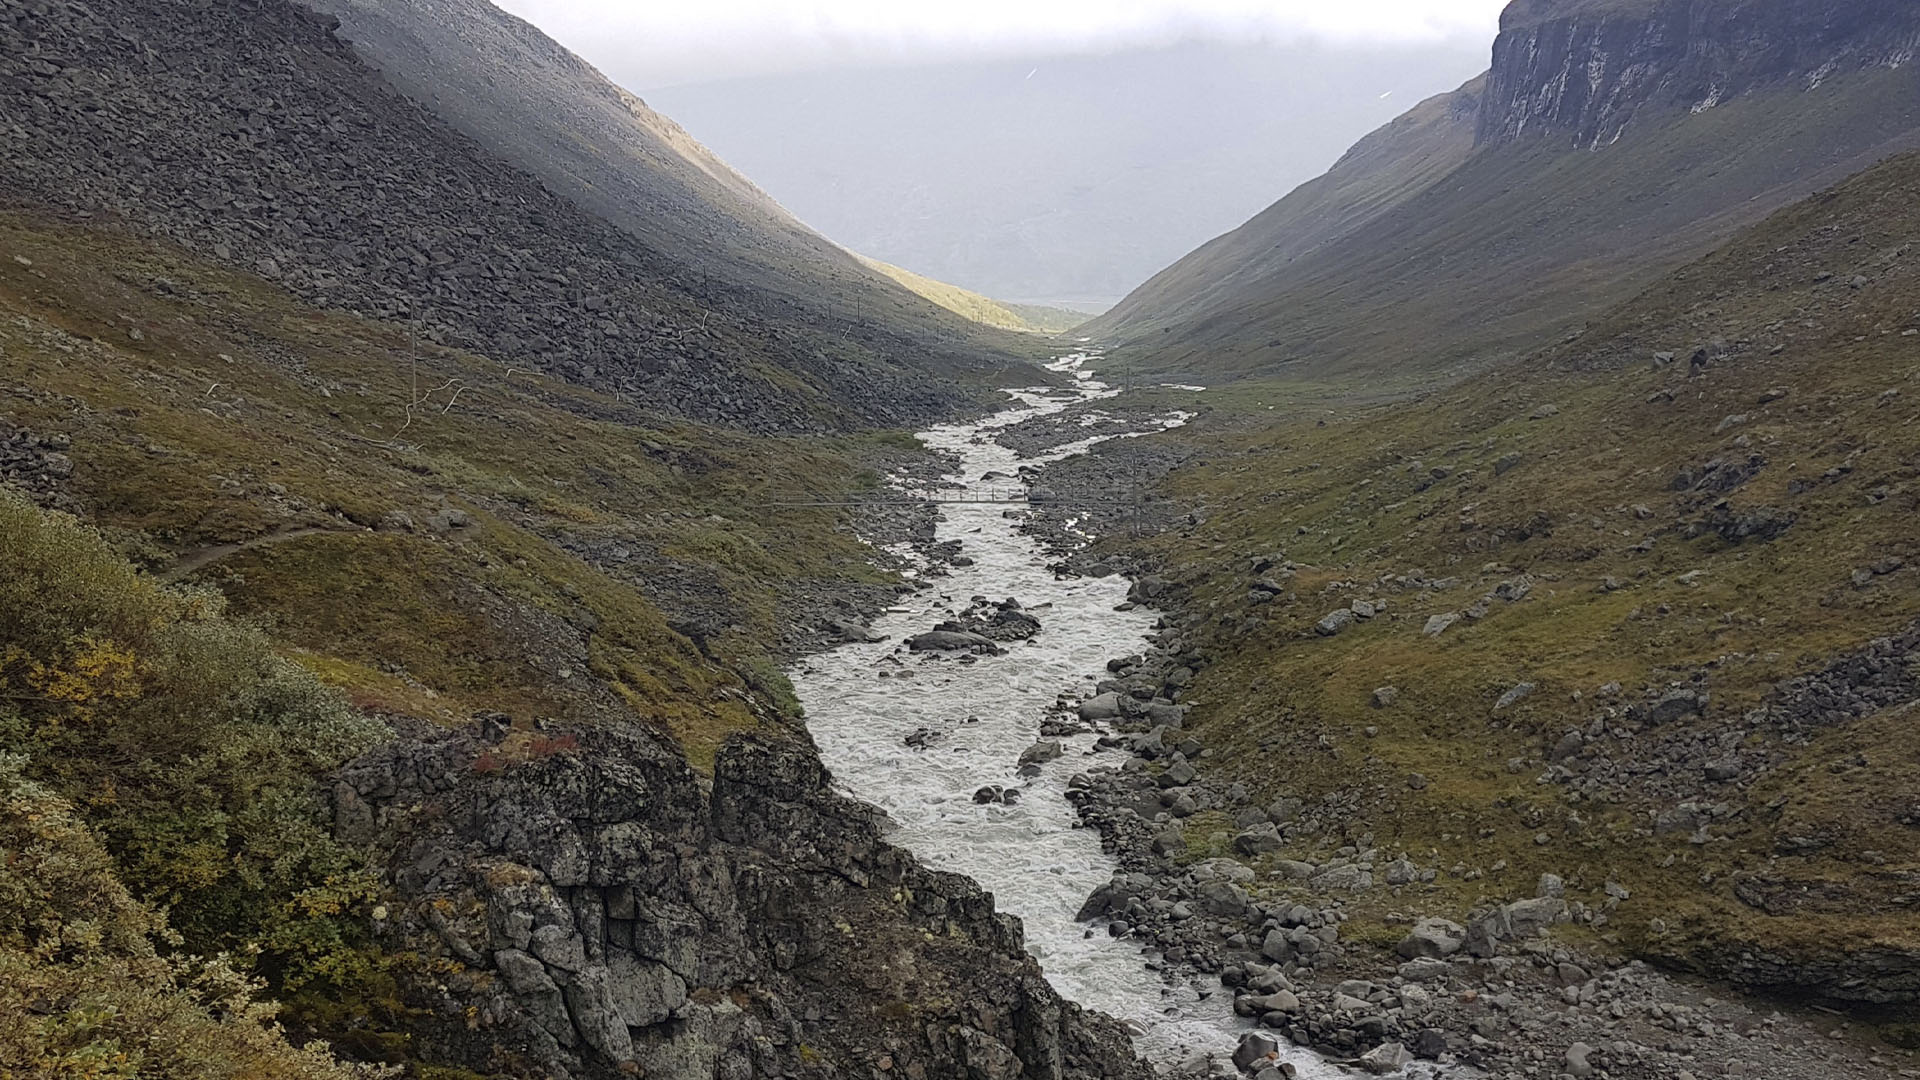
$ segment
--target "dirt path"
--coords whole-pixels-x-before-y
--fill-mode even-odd
[[[348,533],[364,531],[358,527],[339,527],[309,526],[271,532],[243,541],[209,546],[193,550],[178,557],[171,566],[157,575],[158,580],[165,582],[177,581],[209,565],[242,551],[267,546],[318,534],[331,533]]]

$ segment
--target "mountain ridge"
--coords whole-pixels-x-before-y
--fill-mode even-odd
[[[1908,69],[1879,64],[1880,51],[1841,49],[1842,56],[1867,59],[1850,71],[1838,66],[1808,90],[1776,79],[1704,109],[1674,103],[1657,72],[1678,72],[1688,51],[1645,45],[1626,84],[1651,96],[1589,111],[1586,94],[1567,94],[1562,71],[1607,60],[1582,18],[1630,37],[1631,12],[1671,10],[1661,4],[1552,6],[1545,21],[1509,20],[1469,132],[1455,131],[1426,175],[1396,174],[1392,158],[1370,185],[1397,190],[1394,202],[1373,213],[1368,178],[1349,164],[1283,198],[1256,218],[1168,268],[1084,329],[1143,370],[1206,381],[1285,371],[1309,381],[1364,376],[1409,387],[1427,385],[1523,349],[1535,336],[1572,332],[1581,320],[1706,250],[1737,227],[1920,141],[1920,93]],[[1915,19],[1909,7],[1877,3],[1848,21],[1848,41],[1904,40]],[[1543,68],[1522,63],[1533,44],[1548,39],[1586,42],[1581,64],[1563,49]],[[1626,135],[1593,149],[1590,113],[1623,125]],[[1319,244],[1328,219],[1358,222],[1335,242]],[[1328,202],[1325,193],[1344,179],[1357,194]],[[1393,124],[1369,139],[1391,144]],[[1715,9],[1742,8],[1742,0],[1723,0]]]

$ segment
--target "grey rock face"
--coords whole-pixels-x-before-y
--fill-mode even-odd
[[[980,1074],[1017,1078],[1147,1077],[1122,1030],[1057,998],[1025,954],[1017,921],[994,912],[990,899],[964,877],[930,872],[880,839],[874,812],[832,793],[825,770],[804,740],[733,740],[723,747],[706,788],[671,745],[643,732],[582,731],[579,748],[481,774],[470,763],[489,743],[479,733],[432,733],[382,746],[339,771],[358,803],[339,800],[343,824],[361,827],[372,817],[376,844],[393,853],[398,909],[388,923],[421,953],[452,951],[452,941],[475,942],[473,977],[449,980],[443,992],[462,1005],[447,1021],[423,1020],[415,1040],[441,1060],[483,1068],[509,1050],[549,1077],[604,1075],[629,1063],[647,1075],[746,1077],[802,1073],[801,1044],[856,1058],[883,1044],[896,1062],[930,1076]],[[844,1028],[835,1017],[900,999],[895,989],[874,989],[864,951],[873,946],[917,954],[930,939],[942,945],[915,960],[965,998],[938,1022]],[[1238,888],[1219,880],[1200,902],[1230,907]],[[471,1030],[459,1017],[467,1007],[487,1022]],[[851,939],[840,926],[851,919],[861,930]],[[737,1001],[729,988],[754,987]]]
[[[1837,8],[1778,0],[1737,5],[1737,13],[1703,10],[1687,0],[1663,0],[1648,6],[1617,7],[1552,0],[1522,0],[1504,14],[1476,133],[1481,144],[1510,142],[1524,135],[1550,134],[1579,146],[1600,146],[1621,134],[1639,114],[1679,109],[1706,109],[1769,86],[1807,86],[1839,74],[1903,62],[1920,42],[1920,12],[1906,4],[1873,0]],[[1566,71],[1581,71],[1581,79],[1563,78]]]

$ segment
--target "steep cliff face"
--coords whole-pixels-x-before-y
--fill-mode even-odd
[[[1593,147],[1619,140],[1636,116],[1679,107],[1703,111],[1754,91],[1772,88],[1811,90],[1834,75],[1876,67],[1898,68],[1911,62],[1920,48],[1920,9],[1902,0],[1856,0],[1844,4],[1815,0],[1517,0],[1504,12],[1477,131],[1480,144],[1497,144],[1528,135],[1553,135]]]
[[[436,977],[411,989],[424,1021],[413,1034],[419,1052],[490,1074],[589,1077],[632,1075],[685,1078],[890,1076],[995,1080],[1132,1080],[1149,1076],[1117,1023],[1059,999],[1024,952],[1020,927],[969,879],[928,870],[880,838],[875,811],[831,793],[827,773],[804,738],[737,738],[720,753],[710,785],[703,785],[674,747],[642,731],[601,730],[534,743],[483,721],[465,734],[434,732],[388,744],[344,769],[334,790],[335,825],[345,838],[385,848],[401,903],[383,924],[390,943],[420,955]]]

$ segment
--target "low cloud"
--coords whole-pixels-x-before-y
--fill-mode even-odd
[[[628,0],[500,0],[506,9],[534,23],[634,88],[832,67],[922,63],[983,58],[1106,52],[1191,41],[1247,43],[1316,39],[1333,45],[1415,43],[1462,38],[1491,41],[1504,0],[966,0],[701,0],[697,3],[635,3]]]

